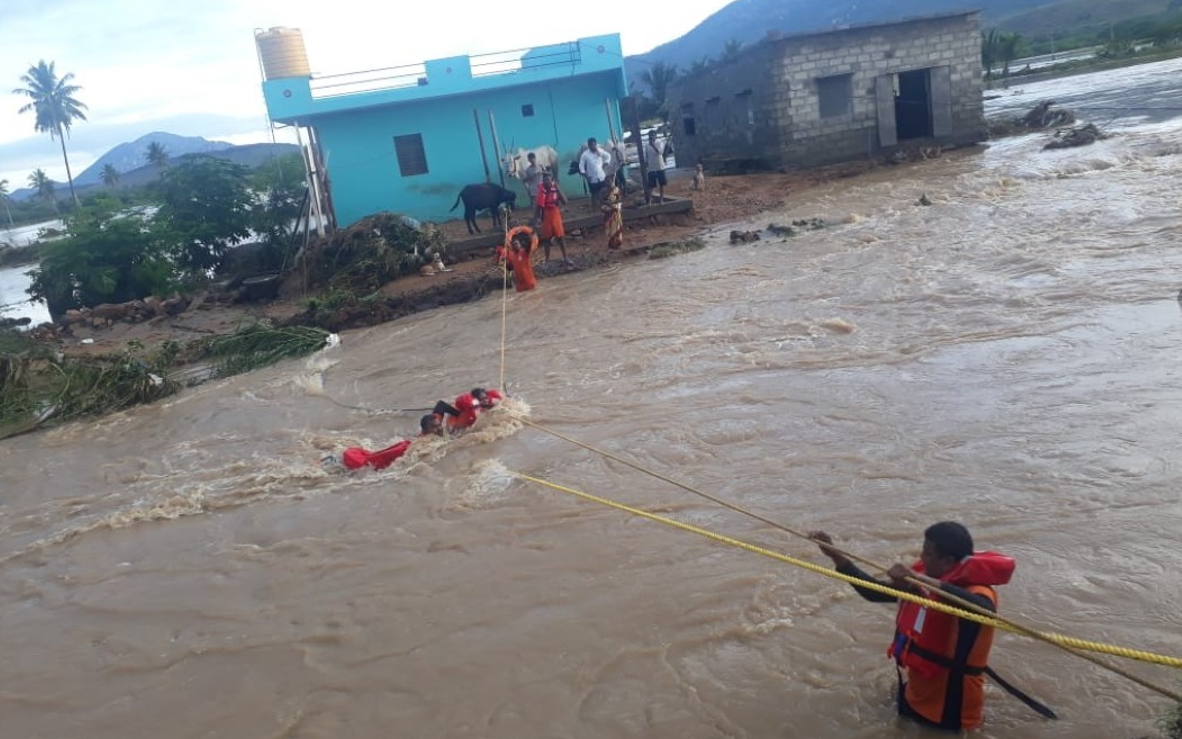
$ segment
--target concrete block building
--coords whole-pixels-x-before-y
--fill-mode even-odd
[[[518,204],[528,203],[520,181],[502,177],[505,151],[551,146],[559,153],[558,173],[569,193],[581,191],[581,179],[567,175],[567,166],[589,136],[605,141],[621,137],[619,100],[627,95],[619,34],[590,37],[528,49],[430,60],[419,64],[326,76],[311,75],[299,30],[278,28],[256,36],[264,69],[263,94],[271,120],[308,130],[315,154],[327,174],[329,202],[339,225],[345,226],[365,216],[388,210],[427,221],[444,221],[463,214],[449,211],[464,185],[492,181],[518,191]]]
[[[889,152],[905,145],[971,144],[985,140],[980,24],[976,10],[816,33],[769,37],[730,60],[683,77],[669,89],[667,100],[679,161],[683,166],[702,162],[712,169],[813,166]]]

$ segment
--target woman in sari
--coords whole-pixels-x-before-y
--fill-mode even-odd
[[[619,188],[613,182],[603,200],[601,207],[603,214],[603,220],[604,230],[608,240],[607,244],[609,249],[618,249],[622,248],[623,230],[622,201]]]

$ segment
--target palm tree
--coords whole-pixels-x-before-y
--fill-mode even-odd
[[[998,29],[990,29],[988,33],[982,32],[982,65],[985,71],[985,76],[987,80],[992,80],[993,69],[998,62],[1000,55],[1000,35]]]
[[[9,223],[10,229],[13,225],[13,218],[11,214],[10,206],[11,196],[8,189],[8,179],[0,179],[0,203],[2,203]]]
[[[36,196],[49,203],[53,206],[54,212],[58,213],[57,199],[53,180],[49,178],[43,169],[39,168],[30,174],[28,181],[29,185],[36,191]]]
[[[688,72],[690,74],[697,74],[706,70],[709,66],[711,62],[710,57],[701,57],[693,62]]]
[[[114,188],[118,186],[120,179],[120,174],[116,168],[111,163],[107,163],[103,167],[100,174],[101,179],[105,186],[110,188]]]
[[[1010,72],[1010,63],[1018,58],[1023,45],[1024,40],[1022,36],[1016,32],[1002,34],[1000,38],[998,51],[1000,59],[1003,65],[1003,77],[1008,79]]]
[[[671,65],[664,62],[656,62],[642,74],[642,81],[649,87],[652,99],[659,109],[664,108],[669,87],[677,79],[678,73],[676,65]]]
[[[721,57],[721,61],[726,62],[732,61],[738,57],[742,49],[743,45],[741,41],[733,37],[725,43]]]
[[[52,139],[60,139],[71,193],[74,203],[78,204],[65,145],[72,123],[76,120],[87,120],[83,111],[88,107],[72,96],[82,88],[70,83],[74,75],[69,72],[59,79],[55,71],[55,63],[41,60],[36,66],[32,66],[20,79],[27,87],[14,89],[12,93],[30,98],[30,102],[19,109],[19,113],[34,111],[36,118],[35,131],[49,133]]]
[[[152,141],[149,145],[146,151],[145,156],[149,164],[151,164],[162,170],[168,166],[169,160],[169,156],[164,146],[160,142]]]

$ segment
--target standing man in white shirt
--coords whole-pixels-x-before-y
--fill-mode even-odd
[[[606,169],[611,161],[611,155],[599,148],[596,140],[593,136],[587,140],[587,148],[580,157],[579,164],[579,171],[585,179],[595,207],[599,205],[607,178]]]
[[[646,193],[646,203],[651,201],[652,190],[658,189],[658,202],[664,203],[664,188],[667,184],[666,169],[666,156],[672,147],[666,142],[658,138],[656,130],[649,130],[645,153],[648,175]]]

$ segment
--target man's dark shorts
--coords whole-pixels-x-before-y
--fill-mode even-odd
[[[664,187],[668,185],[665,170],[648,171],[648,186],[650,190],[659,186]]]
[[[590,193],[593,198],[606,186],[607,182],[605,181],[601,181],[599,182],[588,182],[588,188]]]

